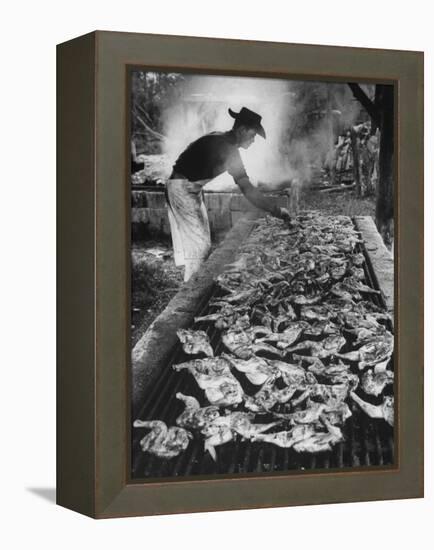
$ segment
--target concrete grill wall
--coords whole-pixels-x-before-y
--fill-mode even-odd
[[[165,196],[163,191],[150,191],[134,190],[132,194],[132,227],[133,237],[137,239],[144,238],[149,234],[170,236],[170,231]],[[225,233],[249,212],[254,213],[260,212],[241,194],[224,192],[204,192],[204,199],[207,209],[212,235]],[[275,204],[289,209],[289,198],[284,195],[274,195]]]

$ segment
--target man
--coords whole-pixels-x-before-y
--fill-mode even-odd
[[[227,170],[248,200],[255,206],[279,218],[289,219],[289,213],[286,209],[275,206],[274,202],[251,184],[240,155],[239,148],[248,149],[253,143],[257,133],[265,140],[266,134],[261,124],[262,116],[244,107],[238,113],[229,109],[230,116],[235,119],[232,129],[226,132],[214,132],[203,136],[190,144],[179,157],[174,165],[172,174],[166,188],[166,195],[176,265],[185,265],[184,281],[186,281],[197,271],[209,252],[211,244],[209,223],[206,208],[203,201],[202,187],[211,180]]]

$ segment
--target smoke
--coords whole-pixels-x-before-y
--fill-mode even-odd
[[[192,141],[209,132],[230,130],[234,121],[228,114],[228,108],[238,111],[244,106],[260,114],[267,136],[265,141],[259,135],[248,150],[240,150],[249,177],[254,185],[260,184],[269,189],[284,187],[289,180],[297,181],[302,184],[309,181],[314,168],[328,162],[333,152],[336,130],[354,123],[360,110],[359,103],[352,101],[351,91],[343,84],[308,83],[279,79],[201,75],[185,75],[181,90],[175,103],[164,111],[164,133],[168,138],[163,147],[171,168],[179,155]],[[307,112],[312,110],[312,98],[309,86],[324,91],[328,85],[333,88],[327,111],[318,113],[318,119],[306,130],[303,125]],[[235,187],[233,180],[226,172],[206,185],[209,190],[228,190]],[[295,131],[301,125],[303,132]]]

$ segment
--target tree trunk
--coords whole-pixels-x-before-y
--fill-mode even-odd
[[[363,196],[363,191],[361,183],[360,170],[360,161],[359,154],[358,139],[356,131],[352,127],[350,132],[352,152],[353,154],[353,170],[354,180],[356,187],[356,193],[359,197]]]
[[[379,127],[380,131],[379,172],[376,207],[376,221],[377,227],[385,242],[389,244],[391,243],[393,236],[394,194],[394,175],[393,171],[394,145],[394,89],[392,85],[388,85],[376,84],[375,99],[373,103],[357,83],[347,83],[352,90],[354,96],[363,106],[371,117],[373,123]]]
[[[381,108],[380,132],[379,173],[376,208],[376,223],[379,231],[386,243],[390,243],[392,239],[394,208],[394,164],[393,160],[394,156],[394,90],[392,85],[377,85],[380,89],[381,98],[380,102]]]

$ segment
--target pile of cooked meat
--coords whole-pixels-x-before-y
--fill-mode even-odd
[[[216,447],[237,439],[264,442],[299,452],[316,453],[329,450],[344,438],[344,425],[353,414],[349,405],[351,399],[362,413],[393,426],[394,412],[393,385],[393,350],[392,319],[379,300],[368,299],[380,293],[365,282],[365,258],[358,247],[361,239],[350,218],[343,216],[326,216],[314,211],[307,211],[294,218],[290,224],[268,217],[261,220],[240,249],[239,258],[215,278],[221,292],[211,302],[210,314],[195,318],[194,328],[177,332],[185,353],[192,356],[191,360],[172,367],[177,371],[187,370],[201,391],[202,399],[177,392],[176,398],[186,404],[175,425],[168,427],[162,420],[135,421],[133,426],[149,430],[140,442],[142,450],[163,458],[171,458],[186,450],[192,439],[201,438],[211,457],[217,461]],[[216,357],[207,332],[196,327],[205,328],[211,322],[219,332],[225,350]]]

